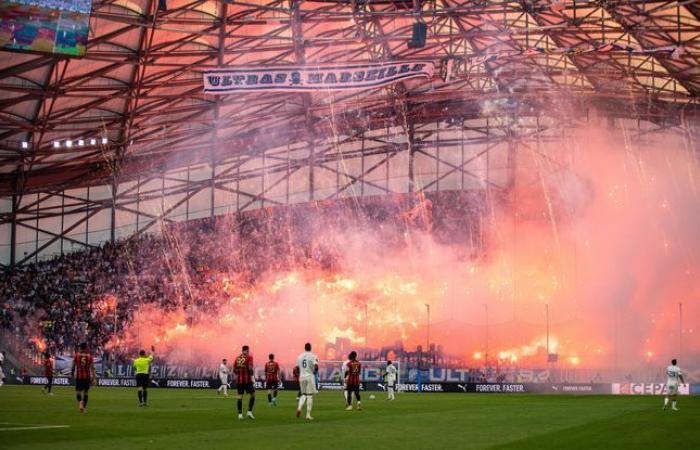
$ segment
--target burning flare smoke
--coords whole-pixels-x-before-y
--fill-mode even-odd
[[[206,273],[217,293],[208,308],[197,309],[185,304],[173,311],[161,311],[147,305],[134,313],[129,327],[110,343],[116,347],[146,347],[153,342],[169,362],[211,363],[223,357],[231,357],[246,343],[260,356],[273,351],[283,363],[291,361],[307,341],[314,343],[322,358],[342,358],[328,345],[343,337],[357,348],[379,348],[401,342],[407,350],[426,343],[426,305],[430,305],[431,339],[447,353],[470,364],[496,363],[535,367],[546,366],[546,306],[550,316],[549,352],[558,353],[562,365],[591,367],[635,367],[647,361],[661,364],[678,355],[680,334],[678,311],[682,301],[684,309],[683,339],[687,354],[697,346],[700,287],[700,216],[698,159],[682,135],[649,135],[647,143],[632,148],[626,129],[620,137],[598,129],[579,130],[570,140],[554,143],[529,141],[520,147],[515,183],[505,193],[489,192],[482,228],[484,247],[474,254],[466,251],[464,243],[437,242],[429,231],[409,227],[400,246],[387,246],[384,232],[361,226],[347,229],[313,227],[313,240],[341,249],[332,268],[300,266],[292,270],[269,270],[251,283],[243,280],[235,270]],[[189,252],[185,244],[176,249],[181,258]]]

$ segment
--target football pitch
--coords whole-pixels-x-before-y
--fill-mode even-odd
[[[341,393],[325,391],[316,396],[313,414],[316,420],[311,423],[294,417],[296,403],[292,392],[282,392],[278,407],[268,408],[265,392],[259,392],[255,409],[256,420],[237,421],[235,397],[219,398],[214,390],[149,389],[150,408],[138,408],[135,389],[113,388],[93,388],[90,392],[88,412],[82,415],[78,412],[72,387],[56,387],[54,396],[44,396],[39,387],[5,386],[0,389],[0,449],[211,449],[215,448],[276,449],[303,448],[366,449],[440,449],[450,447],[462,449],[573,449],[700,448],[700,397],[682,397],[679,401],[680,412],[661,411],[662,397],[622,396],[550,396],[483,394],[398,394],[396,402],[385,402],[383,393],[377,393],[374,401],[364,394],[362,411],[344,411]]]

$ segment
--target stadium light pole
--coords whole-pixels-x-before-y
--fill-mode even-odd
[[[549,325],[549,309],[548,304],[549,303],[545,304],[546,320],[546,345],[547,357],[547,361],[549,361],[550,350],[550,346]]]
[[[426,352],[430,352],[430,305],[426,303],[425,306],[426,306],[427,316],[427,341]]]
[[[114,314],[114,333],[116,334],[118,330],[117,331],[118,323],[118,316],[117,312],[118,306],[118,298],[115,297]]]
[[[485,318],[486,322],[485,331],[485,348],[484,363],[486,369],[488,366],[488,362],[489,340],[489,323],[488,308],[488,304],[484,304],[485,310]]]
[[[365,345],[366,349],[369,349],[368,332],[368,306],[366,302],[365,301],[364,308],[364,318],[365,320],[364,327]]]
[[[679,358],[682,362],[683,352],[683,315],[682,302],[679,302]]]

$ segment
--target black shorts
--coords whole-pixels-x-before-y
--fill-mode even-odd
[[[255,393],[255,388],[253,382],[248,382],[250,383],[238,383],[236,387],[238,395],[243,395],[244,393],[253,394]]]
[[[279,383],[276,381],[266,381],[266,389],[269,390],[277,390],[279,386]]]
[[[360,392],[360,385],[347,385],[346,388],[349,393],[355,392],[358,393]]]
[[[89,391],[91,384],[91,380],[89,379],[76,379],[75,382],[76,391]]]
[[[149,375],[147,374],[136,374],[136,386],[138,387],[147,388],[149,384]]]

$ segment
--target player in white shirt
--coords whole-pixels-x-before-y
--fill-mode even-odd
[[[384,374],[386,382],[387,388],[387,400],[395,400],[395,387],[397,376],[397,370],[390,360],[389,360],[385,369]]]
[[[227,392],[228,388],[228,382],[229,370],[227,366],[227,360],[228,359],[224,358],[221,363],[219,369],[219,377],[221,384],[217,391],[218,396],[223,392],[224,397],[229,397]]]
[[[667,395],[665,396],[663,410],[666,410],[670,399],[672,400],[672,410],[677,411],[676,400],[679,388],[679,383],[684,384],[683,374],[681,370],[677,365],[677,360],[673,359],[670,366],[666,368],[667,381],[666,385],[667,391]]]
[[[305,343],[305,351],[298,356],[296,365],[299,371],[299,381],[301,394],[296,412],[296,418],[300,417],[302,408],[305,402],[307,406],[306,415],[306,420],[313,420],[311,413],[313,405],[313,395],[318,392],[316,386],[315,375],[318,371],[318,358],[315,354],[311,352],[311,343]]]
[[[350,359],[347,359],[347,360],[343,362],[341,369],[341,377],[343,385],[344,404],[348,403],[347,402],[347,400],[348,392],[346,382],[346,375],[347,369],[348,371],[347,365],[350,361]]]

